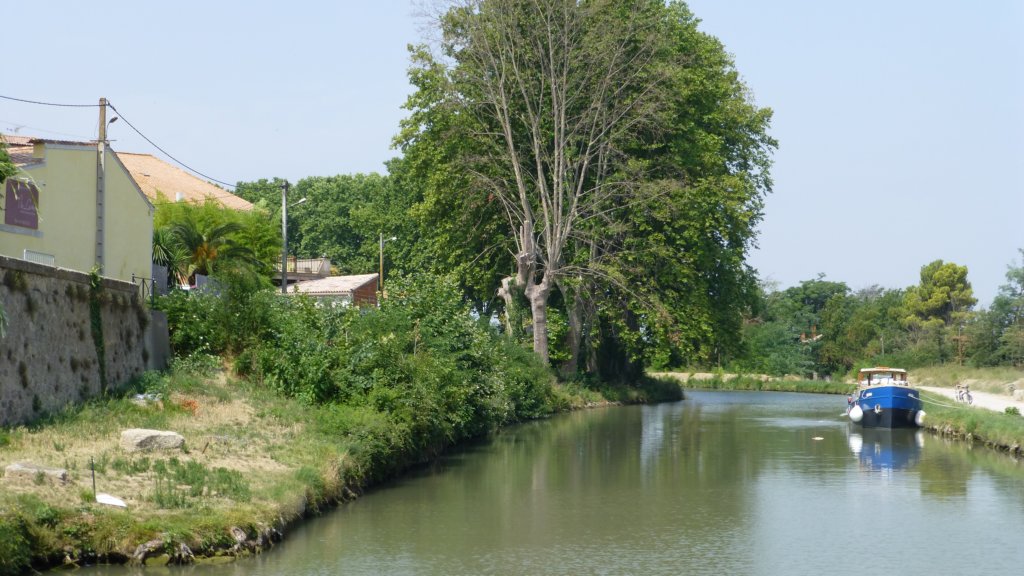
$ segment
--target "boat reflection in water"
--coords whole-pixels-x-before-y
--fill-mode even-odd
[[[900,428],[895,429],[879,428],[859,428],[851,432],[848,440],[851,451],[857,455],[862,466],[871,470],[897,470],[916,465],[919,460],[924,441],[924,433],[919,430]]]

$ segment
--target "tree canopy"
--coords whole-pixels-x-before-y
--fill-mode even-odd
[[[411,113],[398,139],[404,155],[398,172],[420,197],[413,209],[433,251],[459,258],[462,282],[483,304],[499,288],[507,319],[517,317],[516,308],[525,308],[535,351],[549,357],[549,308],[553,310],[558,347],[568,372],[581,367],[610,376],[631,372],[658,353],[667,362],[692,361],[738,350],[741,319],[752,300],[756,277],[744,260],[762,213],[762,196],[770,190],[770,150],[776,145],[766,132],[771,113],[754,105],[720,42],[698,31],[696,19],[682,3],[604,0],[582,3],[559,0],[476,0],[457,3],[437,22],[443,39],[436,54],[424,47],[415,48],[410,78],[417,89],[406,104]]]

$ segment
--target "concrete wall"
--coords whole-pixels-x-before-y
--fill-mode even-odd
[[[102,393],[101,364],[93,334],[89,275],[0,256],[0,300],[8,318],[6,336],[0,339],[0,426],[28,422],[47,412],[51,412]],[[150,324],[149,313],[140,303],[136,285],[104,278],[98,300],[102,330],[103,358],[108,389],[113,389],[142,374],[150,360],[146,331]]]

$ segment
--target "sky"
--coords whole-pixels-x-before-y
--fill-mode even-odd
[[[980,306],[989,305],[1011,264],[1021,264],[1024,235],[1024,1],[925,0],[838,2],[807,0],[693,0],[688,3],[701,22],[700,29],[722,40],[756,103],[775,111],[770,132],[779,142],[772,171],[774,185],[750,260],[763,279],[784,288],[815,278],[846,282],[854,290],[874,285],[901,289],[918,283],[921,266],[938,259],[966,266]],[[147,2],[111,0],[100,4],[54,0],[4,3],[3,14],[8,32],[6,70],[0,79],[0,95],[52,103],[91,104],[106,96],[128,122],[170,155],[208,178],[230,183],[277,177],[295,182],[304,177],[386,171],[385,162],[398,154],[391,146],[409,93],[407,44],[421,42],[428,27],[416,0],[334,1],[204,1]],[[77,141],[97,137],[98,109],[33,105],[0,99],[0,132]],[[107,134],[116,150],[166,156],[120,121]]]

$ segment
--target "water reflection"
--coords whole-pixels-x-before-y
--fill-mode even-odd
[[[925,440],[923,431],[906,429],[857,428],[849,434],[848,442],[851,451],[858,456],[860,464],[867,469],[876,471],[905,469],[914,466],[918,463]]]
[[[505,430],[488,440],[453,453],[330,514],[299,526],[273,552],[226,567],[197,567],[202,576],[369,574],[822,574],[850,569],[852,542],[899,542],[873,551],[871,566],[898,566],[904,574],[976,574],[1015,573],[1024,562],[1024,550],[1014,538],[1024,521],[1024,474],[1016,462],[1002,455],[908,430],[889,431],[851,428],[840,414],[842,399],[827,396],[748,392],[694,392],[682,403],[584,411]],[[79,572],[94,575],[135,573],[107,568]],[[953,528],[959,546],[947,547]]]

